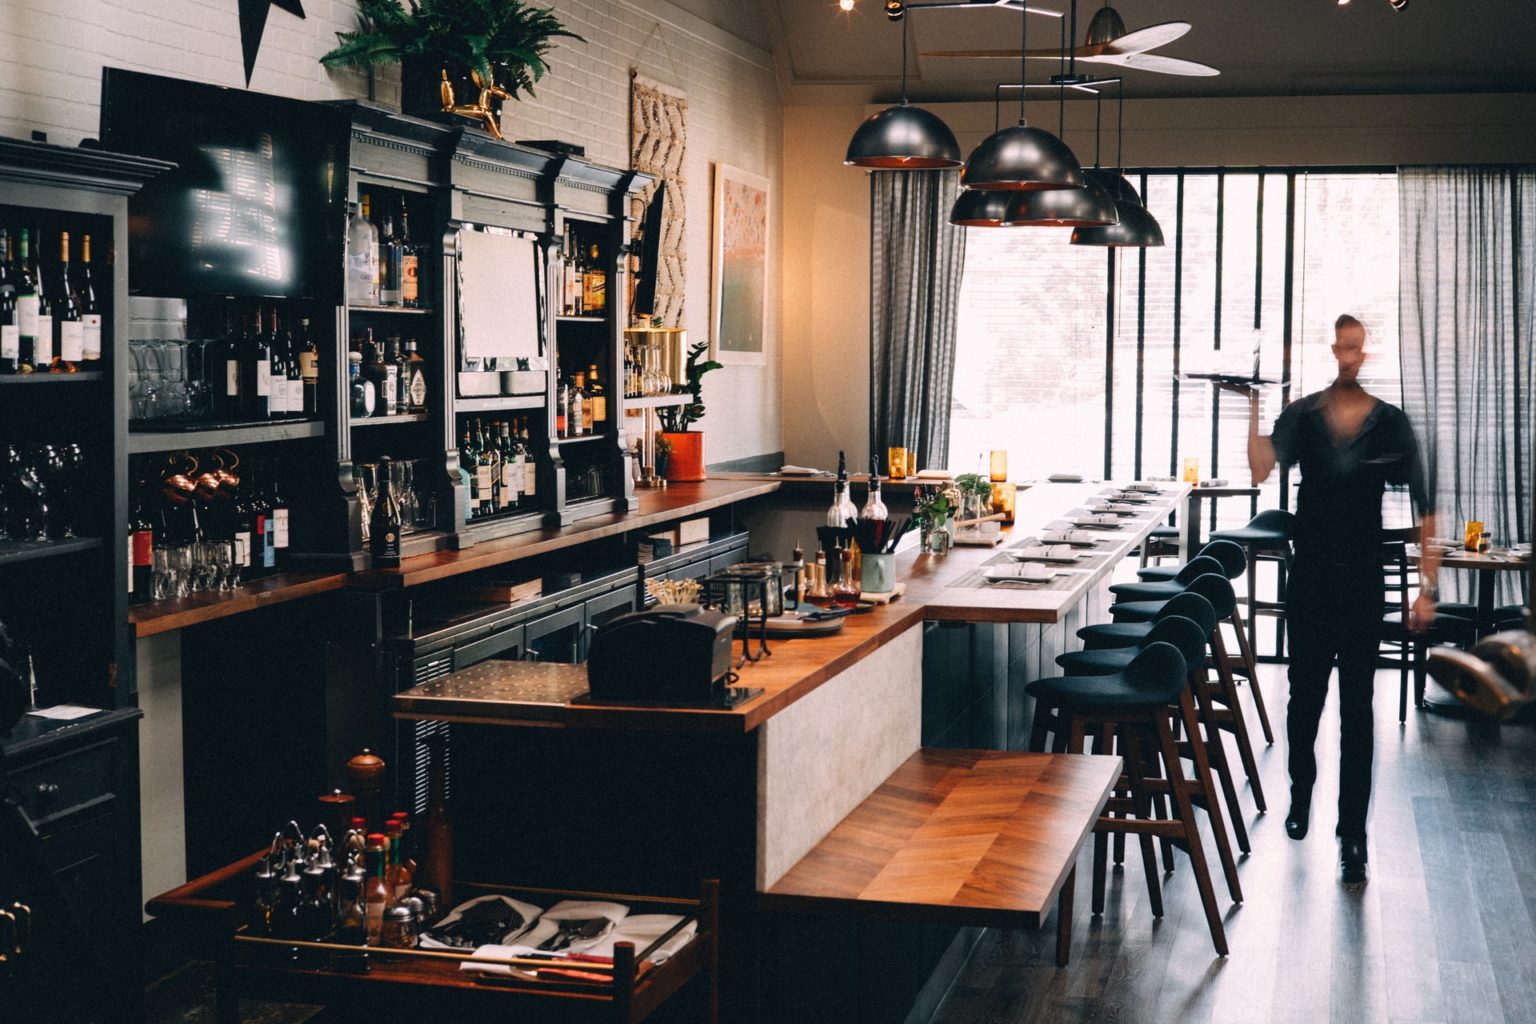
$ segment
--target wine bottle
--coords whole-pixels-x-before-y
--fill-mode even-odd
[[[308,417],[318,416],[319,353],[317,345],[310,331],[308,318],[301,318],[299,334],[294,338],[300,377],[301,403],[303,414]]]
[[[254,484],[247,472],[233,509],[233,539],[234,545],[233,566],[242,580],[249,579],[254,575],[253,564],[253,541],[251,495]]]
[[[251,315],[249,332],[245,339],[245,349],[241,361],[241,391],[243,414],[246,418],[259,420],[269,418],[271,411],[271,381],[270,346],[264,327],[260,307]]]
[[[374,568],[393,568],[400,566],[401,550],[401,532],[402,526],[400,508],[394,494],[391,478],[391,459],[384,455],[378,462],[378,492],[371,514],[369,529],[369,542]]]
[[[141,485],[128,524],[129,572],[128,589],[131,603],[143,603],[152,600],[152,560],[154,528],[145,508],[144,495]]]
[[[501,426],[500,444],[502,472],[502,487],[505,507],[509,510],[515,510],[519,507],[524,473],[520,455],[512,441],[510,424],[504,422]]]
[[[287,418],[290,412],[288,404],[287,374],[280,334],[278,312],[275,306],[270,312],[270,328],[264,335],[267,340],[268,391],[268,416],[275,419]]]
[[[399,239],[401,250],[401,269],[400,276],[402,305],[417,309],[421,304],[419,270],[419,254],[411,238],[407,205],[403,195],[400,201],[399,224]]]
[[[496,459],[494,449],[487,443],[481,422],[478,418],[475,423],[477,461],[476,469],[480,498],[480,516],[489,516],[495,512],[495,469]]]
[[[102,357],[102,309],[96,293],[92,264],[91,235],[82,235],[81,248],[81,260],[76,290],[82,326],[83,365],[90,370],[98,366]]]
[[[243,349],[242,338],[232,310],[226,310],[224,335],[209,345],[205,356],[204,370],[210,398],[210,406],[214,418],[225,421],[238,419],[243,415],[242,382],[240,360]]]
[[[40,261],[40,252],[42,245],[42,235],[40,229],[33,234],[38,249],[30,255],[30,276],[35,285],[35,312],[31,367],[35,372],[45,372],[52,368],[54,359],[55,329],[53,321],[53,297],[44,279]],[[24,233],[22,245],[26,246],[26,237]]]
[[[30,258],[28,229],[23,228],[18,232],[15,279],[16,299],[16,321],[18,328],[18,372],[27,373],[32,372],[38,367],[36,358],[39,306],[39,299],[35,269]]]
[[[70,236],[68,232],[60,232],[60,257],[54,273],[52,300],[55,336],[53,348],[54,356],[50,363],[50,373],[76,373],[83,358],[83,326],[74,292],[70,269]]]
[[[289,416],[295,418],[305,415],[305,389],[296,338],[291,320],[285,325],[282,334],[283,363],[286,377],[286,407]]]
[[[270,512],[273,564],[277,565],[286,559],[286,553],[290,543],[289,531],[290,517],[290,508],[281,493],[277,473],[272,473],[268,503]]]
[[[467,518],[478,518],[480,513],[480,489],[478,472],[479,457],[474,445],[473,434],[466,424],[459,452],[459,466],[467,484],[468,506]]]
[[[527,417],[521,423],[519,443],[522,453],[525,476],[524,484],[522,492],[525,500],[531,501],[537,495],[537,462],[536,455],[530,440]]]
[[[20,366],[20,332],[16,317],[16,283],[13,265],[9,234],[5,229],[0,228],[0,375],[16,374]]]

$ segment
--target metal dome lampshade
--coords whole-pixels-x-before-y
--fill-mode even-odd
[[[850,142],[843,162],[847,165],[883,169],[908,170],[945,169],[960,166],[962,162],[958,143],[949,127],[937,116],[921,108],[910,106],[907,99],[907,27],[902,20],[902,58],[901,103],[872,115],[858,129]]]
[[[957,167],[962,164],[959,146],[952,132],[942,120],[929,111],[903,103],[883,110],[869,117],[858,129],[849,144],[844,163],[848,165],[886,169],[940,169]]]
[[[1015,195],[1006,219],[1009,226],[1066,227],[1079,228],[1112,226],[1118,223],[1117,205],[1101,184],[1092,178],[1087,178],[1082,188],[1025,192]]]
[[[1161,228],[1157,221],[1144,207],[1121,201],[1115,204],[1119,220],[1115,225],[1076,228],[1073,232],[1070,241],[1074,245],[1114,247],[1160,247],[1165,244]]]
[[[1008,214],[1016,195],[1009,192],[977,190],[965,190],[960,192],[952,208],[949,219],[951,224],[967,227],[1009,227]]]

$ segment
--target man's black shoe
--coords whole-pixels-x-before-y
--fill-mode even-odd
[[[1307,835],[1309,828],[1309,803],[1293,801],[1285,820],[1285,832],[1290,839],[1299,841]]]
[[[1361,839],[1342,839],[1341,847],[1342,881],[1346,884],[1360,884],[1365,882],[1367,877],[1366,868],[1367,857],[1365,840]]]

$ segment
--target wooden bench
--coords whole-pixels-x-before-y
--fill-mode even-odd
[[[768,912],[847,914],[970,926],[1039,928],[1053,903],[1058,905],[1056,964],[1068,964],[1076,857],[1100,814],[1121,771],[1120,757],[925,748],[915,753],[778,881],[759,896],[759,907]]]

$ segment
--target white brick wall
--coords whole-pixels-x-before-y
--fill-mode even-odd
[[[552,73],[538,86],[538,96],[510,106],[506,131],[512,138],[557,138],[584,145],[591,160],[627,167],[630,68],[686,91],[689,103],[687,324],[693,338],[708,336],[711,166],[721,161],[767,176],[773,183],[773,248],[779,253],[782,112],[772,55],[734,37],[664,0],[553,0],[551,7],[586,43],[565,42],[554,51]],[[0,135],[27,138],[32,130],[47,131],[50,141],[70,146],[97,132],[101,66],[110,65],[239,87],[244,85],[236,0],[0,0]],[[367,80],[359,73],[328,71],[316,60],[354,20],[353,0],[306,0],[304,21],[275,8],[270,11],[251,89],[310,100],[367,96]],[[769,282],[768,366],[731,366],[706,379],[708,460],[721,462],[781,448],[778,258]],[[397,74],[381,74],[376,98],[395,102]]]

